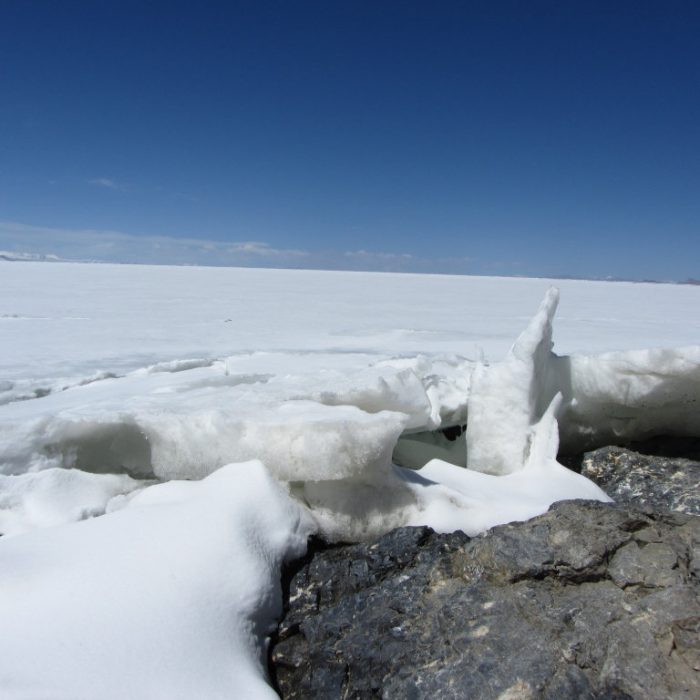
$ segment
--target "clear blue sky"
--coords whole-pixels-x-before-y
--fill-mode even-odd
[[[509,2],[293,2],[132,2],[4,0],[0,14],[0,249],[94,259],[440,271],[485,274],[612,276],[679,280],[700,275],[700,3],[667,1]]]

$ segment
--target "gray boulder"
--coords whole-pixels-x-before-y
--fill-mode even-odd
[[[653,514],[623,507],[581,501],[556,504],[548,513],[524,523],[504,525],[472,539],[461,533],[439,535],[426,528],[400,528],[372,543],[316,549],[287,579],[287,611],[270,652],[272,674],[282,698],[490,699],[499,700],[586,698],[592,700],[655,700],[700,698],[700,518],[678,514]]]
[[[655,455],[646,455],[619,447],[605,447],[585,454],[581,466],[581,473],[596,483],[617,502],[664,511],[675,511],[700,515],[700,462],[679,457],[673,458]]]

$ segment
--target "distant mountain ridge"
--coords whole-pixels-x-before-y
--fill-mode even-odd
[[[28,253],[20,252],[0,251],[0,260],[11,261],[29,261],[52,262],[68,261],[52,254],[46,254]]]

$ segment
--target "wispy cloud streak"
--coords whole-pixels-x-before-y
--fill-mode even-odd
[[[121,184],[110,178],[100,177],[88,180],[88,183],[95,186],[113,190],[116,191],[123,191],[126,189],[125,185]]]
[[[136,235],[113,230],[70,229],[34,226],[16,222],[0,222],[0,248],[17,256],[29,255],[37,259],[52,256],[65,260],[125,263],[290,268],[416,272],[467,273],[470,261],[466,258],[437,259],[423,258],[406,253],[394,252],[308,250],[276,247],[262,241],[234,240],[221,241],[194,237],[183,238],[164,235]]]

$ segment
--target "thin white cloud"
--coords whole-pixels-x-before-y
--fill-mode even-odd
[[[381,259],[389,261],[405,261],[414,259],[413,255],[406,253],[404,253],[371,252],[362,249],[355,251],[348,251],[344,252],[344,256],[351,258],[365,259],[369,258],[376,259]]]
[[[100,187],[117,191],[122,191],[126,188],[123,184],[116,182],[114,179],[103,177],[88,180],[89,184]]]
[[[283,256],[302,257],[308,256],[310,252],[296,249],[276,249],[263,242],[249,241],[244,242],[239,242],[235,243],[228,248],[228,251],[232,253],[241,253],[267,257]]]
[[[136,235],[113,230],[73,229],[34,226],[16,222],[0,221],[0,249],[15,257],[30,256],[23,259],[44,259],[50,255],[66,260],[120,263],[209,265],[241,267],[305,268],[310,269],[407,272],[466,273],[470,271],[467,258],[434,259],[405,253],[373,252],[364,249],[344,252],[275,247],[263,241],[219,241],[206,238],[182,238],[164,235]]]
[[[130,262],[160,264],[249,265],[264,263],[282,267],[298,267],[301,260],[311,255],[307,250],[276,248],[264,242],[254,241],[217,241],[204,238],[183,238],[161,235],[135,235],[113,230],[69,229],[35,226],[14,222],[0,222],[0,246],[15,254],[45,255],[49,251],[65,259],[111,262]]]

